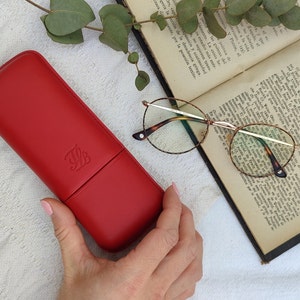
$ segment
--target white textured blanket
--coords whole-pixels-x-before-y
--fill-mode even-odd
[[[39,18],[43,13],[23,0],[1,0],[0,13],[0,65],[20,52],[30,49],[40,52],[52,65],[70,86],[124,144],[164,189],[174,181],[180,190],[182,200],[193,210],[196,226],[204,238],[204,278],[198,285],[193,299],[300,299],[300,246],[294,248],[267,265],[261,265],[259,257],[248,240],[218,187],[199,154],[195,151],[179,156],[174,156],[160,153],[148,144],[135,141],[130,134],[141,128],[143,109],[141,99],[154,99],[165,95],[146,60],[142,55],[140,67],[150,73],[152,80],[150,86],[140,93],[134,88],[135,67],[128,64],[124,56],[99,43],[97,32],[85,30],[85,43],[74,46],[56,44],[49,39]],[[54,299],[58,290],[63,272],[59,248],[53,233],[51,221],[41,208],[39,199],[53,195],[37,177],[9,147],[4,141],[0,140],[0,300],[27,299]],[[97,13],[101,5],[114,1],[87,0]],[[89,236],[85,234],[88,244],[97,255],[103,255]],[[131,36],[131,49],[140,50],[133,36]],[[49,0],[37,0],[42,5],[49,7]]]

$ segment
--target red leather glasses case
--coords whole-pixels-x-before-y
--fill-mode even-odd
[[[124,247],[144,231],[155,219],[161,210],[162,190],[117,139],[68,86],[41,55],[33,51],[25,51],[12,59],[0,68],[0,88],[1,92],[0,109],[0,134],[44,182],[73,212],[80,222],[94,238],[99,245],[105,249],[115,251]]]

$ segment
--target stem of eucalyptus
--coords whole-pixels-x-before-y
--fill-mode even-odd
[[[87,29],[98,31],[103,32],[103,30],[104,29],[95,27],[87,25],[85,26],[83,26]]]
[[[49,13],[52,11],[50,10],[45,8],[30,0],[24,0],[36,7],[45,12]]]
[[[150,20],[146,20],[142,21],[134,22],[130,24],[125,25],[127,26],[131,26],[143,24],[148,23],[152,23],[156,21],[151,19]],[[164,16],[164,18],[165,20],[170,19],[176,19],[177,17],[177,15],[173,15],[169,16]]]

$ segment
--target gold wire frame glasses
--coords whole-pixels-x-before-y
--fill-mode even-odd
[[[214,126],[226,129],[230,131],[229,140],[229,152],[231,160],[234,165],[241,173],[255,177],[263,177],[275,174],[278,177],[285,178],[287,174],[284,168],[292,158],[296,147],[300,147],[295,142],[293,137],[287,131],[274,125],[259,123],[248,124],[239,127],[224,121],[217,121],[209,119],[207,115],[196,106],[184,100],[170,98],[160,98],[151,102],[143,101],[143,105],[146,106],[143,118],[143,130],[133,134],[134,139],[141,141],[147,139],[151,145],[163,152],[174,154],[181,154],[192,150],[200,145],[208,134],[209,126]],[[193,142],[186,130],[190,130],[191,124],[193,122],[193,132],[197,138],[197,142]]]

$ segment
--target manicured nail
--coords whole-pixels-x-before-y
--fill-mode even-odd
[[[179,191],[175,183],[176,182],[172,182],[172,186],[178,197],[180,196],[179,193]]]
[[[53,211],[51,205],[46,201],[42,200],[41,203],[42,206],[47,215],[51,216],[53,213]]]

